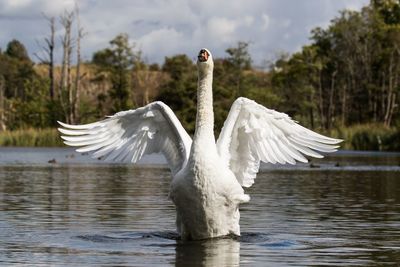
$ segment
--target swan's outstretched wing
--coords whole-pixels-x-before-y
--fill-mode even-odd
[[[168,106],[161,102],[153,102],[144,107],[133,110],[120,112],[104,120],[84,125],[70,125],[59,122],[62,127],[58,129],[63,135],[64,143],[71,146],[81,146],[76,152],[89,152],[95,158],[102,158],[119,162],[137,162],[143,155],[148,154],[161,152],[166,158],[172,173],[175,174],[183,167],[188,158],[192,141],[173,112]]]
[[[296,160],[302,162],[308,162],[304,155],[320,158],[323,156],[316,151],[328,153],[336,151],[337,145],[341,140],[327,137],[314,132],[298,124],[287,115],[273,110],[268,109],[247,98],[238,98],[233,104],[224,125],[217,142],[217,148],[220,155],[234,173],[240,184],[246,188],[252,185],[259,169],[260,161],[272,163],[286,163],[295,164]]]

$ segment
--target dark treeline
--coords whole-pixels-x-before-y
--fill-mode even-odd
[[[383,145],[397,139],[399,120],[398,100],[400,88],[400,0],[373,0],[359,12],[344,10],[333,20],[327,29],[317,28],[312,30],[309,45],[303,47],[301,51],[289,56],[280,56],[266,71],[255,68],[248,50],[249,43],[240,42],[226,49],[225,57],[215,59],[214,80],[214,99],[216,131],[220,129],[232,103],[239,96],[246,96],[268,107],[287,113],[304,125],[342,137],[354,139],[350,148],[372,148],[361,144],[367,142],[374,143],[373,149],[398,149],[399,144]],[[162,65],[145,63],[140,52],[129,41],[127,34],[119,34],[102,50],[95,52],[89,62],[82,62],[80,52],[81,41],[84,37],[84,31],[79,24],[79,12],[76,10],[70,13],[66,12],[58,18],[45,18],[49,23],[49,35],[43,42],[43,54],[36,55],[40,62],[36,64],[29,57],[24,45],[17,40],[11,40],[0,54],[0,129],[42,128],[55,127],[58,120],[74,123],[84,123],[99,119],[118,111],[142,106],[154,100],[164,101],[174,110],[188,131],[194,130],[197,78],[195,62],[185,54],[166,57]],[[63,61],[57,64],[54,59],[54,52],[57,45],[61,47]],[[348,134],[345,129],[359,129],[361,125],[368,125],[361,128],[365,133]],[[58,26],[65,32],[61,38],[54,38]],[[369,137],[370,132],[377,132],[376,136]],[[62,39],[60,45],[55,41]]]

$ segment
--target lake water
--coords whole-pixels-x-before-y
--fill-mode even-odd
[[[150,157],[137,166],[108,164],[79,155],[68,149],[46,149],[0,148],[0,265],[39,266],[314,266],[400,266],[400,154],[340,152],[309,164],[299,164],[294,167],[263,165],[254,186],[247,191],[252,198],[250,203],[241,207],[241,222],[242,238],[229,237],[206,241],[186,242],[179,240],[175,232],[175,213],[173,203],[167,198],[171,176],[160,156]]]

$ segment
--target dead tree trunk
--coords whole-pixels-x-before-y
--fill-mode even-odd
[[[51,100],[55,99],[54,98],[55,86],[54,67],[54,59],[55,39],[55,18],[53,17],[49,19],[50,23],[50,27],[51,33],[50,32],[50,37],[51,38],[46,41],[48,46],[49,52],[49,77],[50,83],[49,92]]]
[[[347,95],[348,85],[346,82],[343,86],[342,94],[341,99],[341,125],[344,126],[346,125],[347,111]]]
[[[388,85],[388,89],[386,103],[386,107],[384,119],[384,125],[386,126],[390,126],[390,121],[391,113],[393,110],[393,106],[395,102],[394,100],[393,102],[393,97],[395,100],[394,88],[397,83],[396,80],[396,76],[398,75],[395,75],[396,71],[394,70],[395,66],[394,59],[394,51],[393,51],[390,58],[389,63],[389,70]]]
[[[4,131],[6,130],[5,117],[5,109],[4,104],[5,100],[4,98],[5,80],[4,78],[1,74],[0,79],[0,131]]]
[[[79,119],[79,110],[80,94],[81,80],[84,75],[81,74],[81,41],[84,36],[84,29],[81,27],[80,22],[79,10],[78,6],[76,6],[75,13],[76,14],[78,33],[76,43],[76,57],[77,61],[76,66],[75,89],[72,104],[72,118],[74,123],[76,123]]]
[[[62,56],[61,74],[60,79],[59,92],[60,102],[64,112],[66,119],[68,123],[72,123],[71,112],[72,95],[71,86],[71,64],[72,42],[71,31],[73,19],[73,13],[66,12],[61,16],[60,21],[65,30],[64,35],[62,39],[63,57]],[[65,94],[67,98],[66,102],[64,98]]]
[[[53,17],[48,17],[44,15],[45,19],[48,21],[50,29],[50,36],[44,39],[45,45],[41,45],[39,44],[43,50],[45,54],[46,55],[42,57],[42,56],[36,53],[34,55],[39,59],[40,63],[44,64],[48,66],[49,89],[49,96],[51,101],[53,101],[55,96],[55,86],[54,65],[55,65],[54,61],[55,39],[55,18]]]
[[[324,108],[323,92],[322,75],[322,70],[319,70],[319,75],[318,73],[319,78],[318,82],[319,100],[319,106],[318,104],[319,109],[321,124],[324,128],[326,127],[325,123]]]
[[[330,129],[333,123],[334,117],[334,107],[335,109],[334,102],[335,88],[335,84],[337,72],[337,70],[336,70],[332,73],[331,78],[331,85],[329,97],[329,102],[327,120],[327,129]]]
[[[396,88],[398,88],[399,79],[398,75],[399,71],[399,64],[393,63],[393,65],[391,60],[391,66],[395,70],[390,69],[389,72],[389,86],[387,99],[386,114],[385,112],[384,124],[385,126],[390,127],[392,120],[393,115],[397,106],[396,100],[397,95]]]

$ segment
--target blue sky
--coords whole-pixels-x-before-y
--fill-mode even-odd
[[[318,26],[326,27],[341,9],[359,10],[370,2],[367,0],[231,0],[227,1],[209,0],[195,0],[191,1],[177,0],[17,0],[0,0],[0,47],[4,49],[10,40],[17,39],[24,43],[31,56],[41,50],[37,42],[42,40],[48,33],[47,21],[43,18],[43,14],[58,17],[65,9],[72,10],[76,1],[79,4],[82,24],[87,34],[82,42],[84,59],[90,60],[94,52],[108,46],[108,42],[119,33],[128,33],[132,44],[142,51],[144,56],[149,63],[155,62],[162,63],[165,57],[183,53],[194,59],[200,47],[208,47],[216,58],[225,56],[225,49],[234,45],[239,41],[250,42],[250,51],[255,64],[261,65],[265,61],[272,60],[282,52],[292,53],[300,50],[302,46],[309,43],[310,30]],[[61,27],[56,33],[61,34]]]

